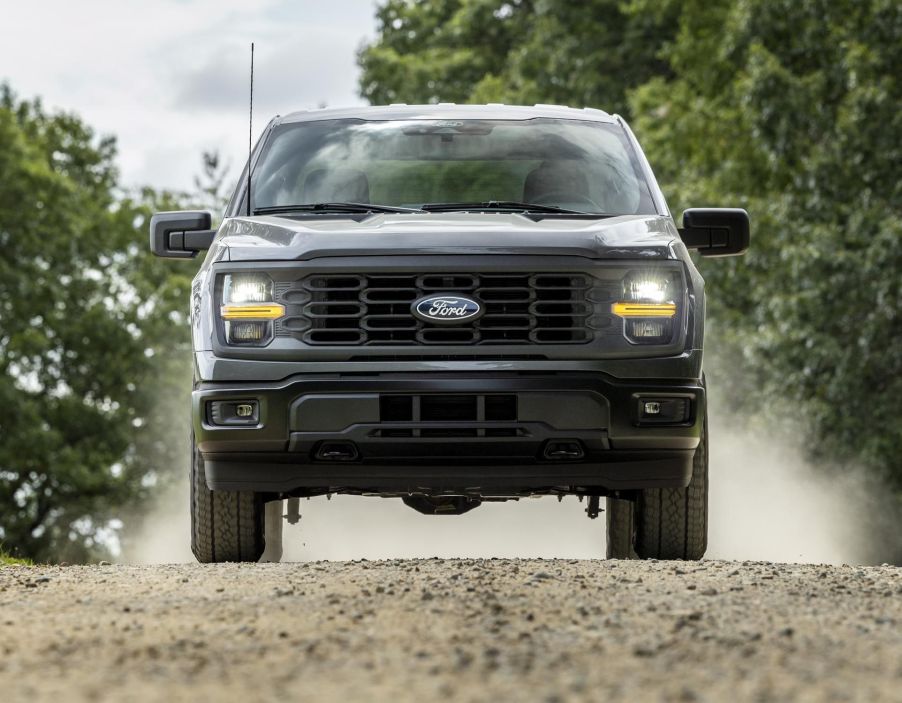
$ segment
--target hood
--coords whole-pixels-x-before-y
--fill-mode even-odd
[[[516,213],[444,213],[398,214],[378,214],[359,222],[344,218],[309,218],[301,220],[272,216],[229,218],[223,221],[214,245],[214,260],[243,261],[308,260],[325,257],[381,255],[464,255],[471,254],[534,255],[565,255],[592,258],[637,258],[666,259],[683,258],[684,248],[671,217],[652,215],[619,216],[601,220],[548,218],[537,221]]]

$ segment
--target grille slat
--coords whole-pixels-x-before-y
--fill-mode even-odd
[[[549,273],[470,273],[451,272],[420,274],[391,273],[365,274],[313,274],[280,289],[281,300],[296,304],[278,331],[312,345],[362,346],[367,345],[462,346],[486,344],[580,344],[590,342],[595,333],[588,323],[594,309],[588,298],[595,282],[589,274]],[[411,313],[411,304],[423,296],[444,292],[468,294],[484,304],[485,314],[477,320],[457,325],[436,325],[421,321]]]

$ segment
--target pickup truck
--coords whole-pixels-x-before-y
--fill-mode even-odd
[[[598,110],[559,106],[439,105],[310,110],[272,119],[257,141],[217,230],[208,211],[159,212],[150,220],[150,248],[160,257],[189,258],[208,251],[192,285],[190,306],[194,361],[191,503],[193,553],[201,563],[280,558],[284,505],[290,522],[297,521],[299,498],[336,494],[397,498],[425,515],[459,515],[488,502],[532,496],[580,496],[591,519],[606,512],[607,557],[698,560],[707,549],[708,471],[706,390],[702,359],[705,313],[704,282],[689,253],[713,257],[743,254],[749,243],[749,215],[739,208],[687,209],[678,228],[633,131],[621,117]]]

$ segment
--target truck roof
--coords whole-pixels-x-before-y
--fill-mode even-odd
[[[531,106],[508,105],[497,103],[491,103],[483,105],[462,105],[451,103],[437,103],[439,104],[421,105],[393,104],[385,106],[364,106],[337,108],[328,108],[299,111],[277,118],[278,123],[286,123],[352,118],[372,120],[415,119],[491,119],[522,120],[536,118],[551,118],[606,122],[610,123],[615,121],[614,117],[602,110],[591,108],[574,108],[563,106],[539,104]]]

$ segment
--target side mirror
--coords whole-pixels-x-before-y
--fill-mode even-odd
[[[212,217],[208,211],[171,211],[157,213],[152,216],[150,223],[150,249],[156,256],[172,258],[193,258],[199,251],[209,249],[216,234],[216,230],[211,229]]]
[[[683,212],[683,227],[678,230],[686,247],[697,249],[703,257],[711,257],[741,255],[747,250],[750,242],[749,219],[748,213],[744,209],[734,208],[691,208]]]

